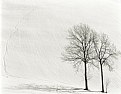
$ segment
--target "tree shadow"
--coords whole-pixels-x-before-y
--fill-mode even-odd
[[[108,93],[106,92],[97,91],[91,90],[86,90],[83,88],[75,88],[71,89],[61,89],[57,91],[63,92],[74,93],[85,92],[92,93],[90,92],[99,93]]]
[[[25,85],[16,86],[8,88],[6,89],[19,90],[34,90],[39,91],[52,92],[57,92],[64,93],[62,92],[71,93],[75,93],[86,92],[84,93],[88,92],[87,93],[93,92],[97,93],[95,92],[100,93],[105,93],[107,92],[96,91],[90,90],[86,90],[83,88],[67,87],[61,86],[58,87],[45,85],[37,85],[27,84],[23,84]]]

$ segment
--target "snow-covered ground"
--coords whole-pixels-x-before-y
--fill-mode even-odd
[[[117,49],[121,50],[121,1],[119,0],[3,0],[2,9],[2,56],[6,63],[6,67],[8,74],[4,73],[4,68],[2,68],[3,80],[3,94],[58,94],[56,93],[68,94],[73,93],[73,89],[70,93],[68,92],[52,92],[37,90],[21,90],[5,89],[7,88],[26,84],[33,85],[31,84],[38,85],[46,85],[50,87],[56,87],[60,86],[65,87],[84,88],[83,72],[76,73],[71,64],[66,63],[61,60],[61,53],[63,52],[64,48],[67,44],[67,40],[66,39],[67,35],[66,31],[74,25],[78,25],[80,23],[84,23],[88,24],[92,28],[93,28],[98,32],[102,32],[108,34],[111,41],[116,45]],[[115,68],[113,72],[108,72],[106,70],[104,74],[105,80],[110,78],[111,82],[108,89],[109,94],[121,94],[121,59],[115,61]],[[99,70],[95,69],[91,69],[89,76],[92,78],[89,81],[89,88],[93,91],[97,91],[101,90],[101,86]],[[96,94],[99,92],[75,92],[75,94]],[[7,53],[6,50],[6,42],[7,44]]]
[[[47,83],[49,82],[43,80],[44,82],[39,81],[35,81],[19,78],[9,77],[5,78],[7,77],[3,77],[4,81],[3,80],[3,85],[2,94],[18,94],[16,93],[21,94],[101,94],[101,92],[99,91],[87,91],[82,88],[78,87],[70,86],[72,85],[68,86],[70,85],[59,83],[61,84],[54,84],[56,83],[52,84],[51,82]]]

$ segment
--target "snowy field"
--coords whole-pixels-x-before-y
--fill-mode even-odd
[[[46,81],[42,80],[44,81],[37,81],[29,80],[21,78],[7,77],[9,78],[3,77],[4,80],[2,88],[2,94],[102,94],[102,92],[99,92],[101,91],[97,89],[96,91],[96,89],[87,91],[88,90],[84,90],[84,88],[80,88],[78,85],[77,87],[73,85],[69,85],[60,83],[56,84],[58,83],[53,83]],[[108,93],[106,94],[115,94],[116,91],[116,94],[120,94],[120,88],[116,89],[115,87],[115,90],[111,91],[113,90],[108,90]]]
[[[83,70],[76,74],[75,70],[71,64],[66,63],[61,60],[61,53],[63,52],[64,48],[68,43],[66,39],[67,35],[67,30],[73,26],[82,23],[88,24],[91,28],[95,29],[99,33],[104,33],[108,34],[111,41],[116,45],[117,49],[121,50],[121,0],[3,0],[2,9],[2,58],[3,65],[2,70],[3,75],[2,80],[3,94],[103,94],[97,91],[101,91],[101,85],[100,74],[98,69],[91,69],[89,73],[89,89],[92,91],[87,91],[83,90],[84,86]],[[121,59],[115,61],[115,67],[113,72],[105,71],[104,74],[104,82],[106,79],[110,79],[111,82],[108,88],[108,94],[121,94]],[[4,61],[6,65],[6,71],[5,73],[4,66]]]

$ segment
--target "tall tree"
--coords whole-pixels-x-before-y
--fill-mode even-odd
[[[113,70],[113,62],[114,64],[113,59],[114,59],[118,56],[119,52],[117,51],[115,46],[114,45],[110,43],[108,36],[105,34],[101,34],[100,36],[95,33],[95,35],[93,39],[94,46],[95,52],[95,60],[99,62],[101,75],[102,90],[103,93],[104,91],[104,81],[103,70],[103,66],[108,66],[108,67],[110,71]]]
[[[63,55],[63,60],[65,61],[72,62],[72,63],[75,67],[76,68],[81,65],[82,62],[84,66],[84,68],[85,72],[84,70],[85,75],[84,73],[85,83],[85,90],[88,90],[87,72],[87,64],[91,62],[90,61],[93,59],[93,55],[92,54],[94,49],[93,46],[93,33],[94,35],[93,31],[88,25],[84,24],[79,24],[81,25],[75,26],[71,29],[69,31],[69,35],[67,39],[69,39],[70,44],[65,48],[65,52],[61,55]]]

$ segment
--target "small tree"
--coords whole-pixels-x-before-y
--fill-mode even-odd
[[[103,70],[103,66],[108,66],[109,67],[109,71],[112,71],[113,69],[112,65],[113,67],[113,59],[117,57],[119,53],[118,51],[117,53],[116,47],[112,44],[110,42],[107,35],[105,34],[100,35],[102,36],[98,36],[96,33],[95,36],[93,39],[94,46],[95,52],[95,60],[99,62],[100,68],[101,72],[100,70],[101,74],[102,88],[102,92],[104,92],[104,83]]]
[[[92,54],[94,50],[93,49],[93,33],[94,35],[92,28],[91,30],[89,26],[84,24],[79,24],[81,25],[75,26],[73,28],[69,30],[69,35],[67,39],[69,39],[70,43],[65,49],[65,53],[61,54],[63,55],[63,60],[65,61],[72,62],[72,63],[76,69],[77,68],[81,65],[82,62],[84,65],[84,66],[85,72],[84,70],[85,76],[84,75],[85,79],[85,90],[88,90],[87,72],[87,64],[91,62],[90,61],[93,59],[93,55]]]
[[[108,92],[108,88],[110,83],[110,81],[111,80],[107,79],[105,85],[105,87],[106,91],[105,89],[106,93]]]

